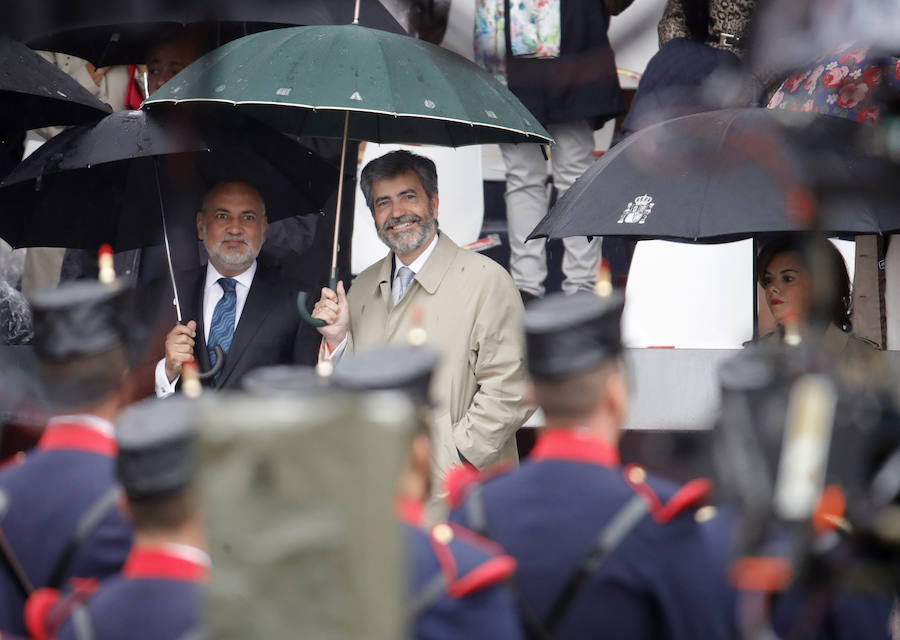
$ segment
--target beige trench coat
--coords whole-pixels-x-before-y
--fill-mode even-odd
[[[414,324],[411,311],[421,307],[423,324],[430,345],[440,351],[442,359],[432,383],[432,396],[437,405],[434,414],[432,440],[432,469],[435,493],[443,494],[443,480],[449,467],[460,462],[459,452],[470,462],[480,468],[502,461],[518,461],[514,434],[534,409],[526,404],[527,385],[524,358],[524,337],[521,326],[523,305],[511,278],[502,267],[487,257],[461,249],[442,232],[435,249],[397,306],[391,304],[392,253],[363,272],[355,279],[348,295],[350,311],[350,337],[352,348],[361,349],[392,343],[404,343]]]

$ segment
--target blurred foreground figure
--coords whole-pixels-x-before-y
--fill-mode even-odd
[[[402,637],[404,625],[403,606],[402,549],[391,509],[398,473],[414,423],[413,406],[398,394],[347,394],[328,388],[302,368],[281,366],[251,372],[242,383],[254,393],[220,393],[206,410],[198,435],[199,481],[214,570],[210,586],[206,621],[210,637],[219,640],[254,638],[329,638],[335,640]]]
[[[515,571],[515,561],[503,552],[498,545],[456,524],[439,523],[427,528],[423,521],[423,504],[430,492],[431,429],[429,391],[432,375],[439,359],[437,352],[429,348],[397,346],[368,350],[346,358],[338,366],[333,379],[336,386],[354,391],[395,390],[408,394],[417,408],[419,419],[418,429],[413,436],[401,475],[394,511],[402,524],[409,575],[407,610],[410,622],[410,637],[418,639],[494,639],[515,640],[522,635],[511,593],[505,583]]]
[[[206,551],[206,539],[197,496],[193,488],[195,469],[193,457],[193,439],[198,414],[194,401],[179,398],[166,401],[148,400],[123,412],[116,423],[118,448],[117,474],[127,499],[123,507],[134,527],[134,544],[120,575],[109,578],[101,584],[82,585],[81,589],[62,595],[48,589],[40,591],[28,601],[28,621],[42,621],[38,629],[30,628],[34,638],[57,638],[61,640],[115,640],[119,639],[178,640],[200,630],[204,594],[211,564]]]
[[[31,300],[34,323],[34,348],[38,359],[46,400],[57,414],[48,423],[36,450],[0,472],[0,560],[0,631],[20,634],[26,632],[23,611],[26,596],[39,587],[63,588],[76,578],[102,578],[119,570],[131,545],[131,529],[117,509],[114,465],[117,448],[112,424],[125,394],[122,383],[128,368],[126,346],[131,316],[132,290],[118,281],[108,284],[86,281],[36,293]]]
[[[736,620],[740,638],[770,637],[831,640],[891,638],[891,613],[900,580],[896,569],[900,566],[900,422],[894,403],[882,395],[880,387],[848,383],[839,376],[841,363],[822,360],[823,338],[806,333],[795,347],[765,344],[748,348],[721,367],[722,401],[721,419],[714,434],[715,459],[724,505],[724,516],[716,519],[721,534],[716,539],[732,541],[722,553],[736,597]]]
[[[554,295],[529,305],[524,317],[528,362],[536,398],[548,422],[528,460],[518,471],[488,470],[479,476],[467,469],[451,475],[449,490],[454,507],[451,518],[499,542],[516,560],[519,609],[531,638],[717,638],[725,636],[725,612],[717,603],[717,575],[700,523],[704,513],[695,508],[705,500],[711,486],[707,480],[695,480],[681,488],[649,476],[642,467],[631,465],[620,467],[617,444],[627,407],[627,397],[620,328],[624,299],[618,295],[602,298],[587,293],[570,296]]]

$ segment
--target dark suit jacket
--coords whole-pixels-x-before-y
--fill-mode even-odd
[[[297,308],[298,288],[279,280],[275,271],[259,263],[235,332],[233,340],[225,359],[225,364],[217,383],[210,378],[203,381],[205,385],[219,389],[240,388],[241,377],[257,367],[279,364],[316,364],[320,335],[301,320]],[[176,273],[182,316],[185,323],[193,319],[198,323],[194,351],[201,372],[210,370],[210,363],[206,343],[206,330],[203,319],[203,292],[206,276],[206,266],[198,269]],[[175,324],[174,308],[169,313],[169,329]],[[169,296],[166,301],[171,302],[171,285],[168,285]]]
[[[544,125],[588,119],[596,130],[606,121],[624,110],[624,104],[616,70],[614,55],[607,36],[609,18],[605,4],[596,0],[560,0],[562,44],[559,57],[554,59],[517,57],[512,56],[509,44],[509,21],[507,21],[507,71],[509,88],[535,117]]]

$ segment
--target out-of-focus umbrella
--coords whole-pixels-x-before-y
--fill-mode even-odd
[[[95,97],[65,73],[22,44],[0,36],[0,133],[20,131],[51,125],[63,125],[78,124],[101,118],[111,112],[110,108]]]
[[[334,169],[303,146],[257,122],[241,118],[211,123],[189,129],[174,121],[142,111],[121,111],[110,115],[96,123],[68,129],[39,148],[0,183],[0,236],[14,246],[59,246],[93,250],[107,242],[118,251],[152,245],[161,239],[159,187],[165,188],[175,180],[191,183],[198,205],[207,188],[224,179],[241,179],[258,186],[267,204],[267,215],[270,221],[306,213],[318,213],[335,187]],[[168,156],[172,162],[160,165],[159,159]],[[174,167],[178,175],[166,175]]]
[[[530,234],[530,238],[560,238],[574,236],[627,236],[636,239],[663,239],[696,242],[720,242],[810,228],[814,193],[829,192],[819,203],[819,227],[834,235],[885,233],[900,229],[900,213],[896,210],[895,166],[862,146],[863,135],[875,129],[833,116],[750,108],[708,112],[669,120],[639,131],[612,149],[582,175]]]
[[[831,235],[883,234],[900,229],[894,164],[861,145],[873,128],[833,116],[754,109],[736,109],[703,113],[669,120],[640,131],[613,148],[581,176],[530,234],[529,239],[580,236],[617,236],[635,239],[661,239],[691,242],[723,242],[810,229],[823,230]],[[754,333],[756,329],[756,286],[753,282]]]
[[[67,130],[38,149],[0,183],[0,236],[14,246],[57,246],[95,249],[102,243],[109,243],[118,251],[165,242],[167,250],[165,197],[170,188],[182,195],[188,182],[196,203],[191,215],[198,209],[203,194],[211,185],[223,180],[244,180],[257,186],[266,202],[269,221],[300,214],[318,213],[335,188],[334,168],[304,147],[264,125],[234,115],[229,119],[218,119],[188,130],[175,121],[141,111],[119,111],[92,125],[85,125]]]
[[[456,54],[416,39],[355,25],[299,27],[251,35],[221,47],[196,61],[156,92],[144,107],[153,110],[167,105],[201,111],[235,110],[262,120],[276,128],[300,135],[343,137],[341,180],[347,138],[385,142],[415,142],[451,146],[496,142],[552,142],[548,133],[509,91],[492,76]],[[335,286],[340,205],[338,201],[332,257],[331,286]]]
[[[856,42],[860,47],[894,56],[898,50],[898,33],[900,29],[900,3],[880,0],[769,0],[761,3],[754,17],[754,33],[750,58],[755,66],[768,72],[781,70],[786,76],[807,65],[819,56],[849,42]]]
[[[89,60],[98,66],[143,63],[150,48],[162,39],[169,38],[188,26],[208,30],[211,41],[217,46],[246,35],[277,28],[300,25],[346,24],[353,18],[354,0],[215,0],[187,3],[131,2],[101,3],[82,0],[68,3],[54,12],[44,12],[40,15],[30,14],[35,3],[25,3],[21,10],[28,18],[20,29],[22,39],[34,48],[67,53]],[[360,9],[360,21],[369,27],[399,33],[406,32],[379,0],[363,0]]]

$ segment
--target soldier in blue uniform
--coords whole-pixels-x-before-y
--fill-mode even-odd
[[[112,422],[122,401],[122,382],[127,370],[127,337],[129,333],[131,290],[121,283],[103,284],[95,281],[68,284],[51,291],[36,292],[31,301],[34,326],[34,350],[38,359],[45,397],[57,414],[49,421],[36,449],[26,456],[20,454],[0,472],[0,632],[19,634],[26,632],[23,612],[26,596],[39,587],[64,587],[75,578],[102,578],[120,570],[131,543],[131,529],[117,509],[114,467],[116,447]]]
[[[518,561],[515,583],[519,612],[528,634],[531,638],[689,639],[725,637],[728,618],[716,599],[720,577],[700,524],[704,513],[698,510],[710,488],[707,480],[696,480],[681,488],[648,475],[641,466],[620,466],[617,443],[627,407],[626,375],[623,368],[620,322],[624,301],[619,294],[604,298],[585,293],[571,296],[553,295],[529,305],[524,316],[529,371],[533,380],[533,392],[548,421],[527,461],[516,471],[464,469],[452,474],[448,482],[453,509],[451,519],[497,541]]]
[[[82,640],[177,640],[202,631],[203,598],[211,564],[205,546],[205,535],[197,494],[192,488],[195,466],[192,451],[192,441],[198,415],[196,402],[185,398],[161,400],[150,399],[123,411],[116,424],[119,449],[117,475],[126,496],[126,512],[134,527],[134,543],[120,574],[103,581],[96,590],[82,587],[60,596],[51,590],[41,590],[30,598],[27,609],[29,627],[35,639]]]

